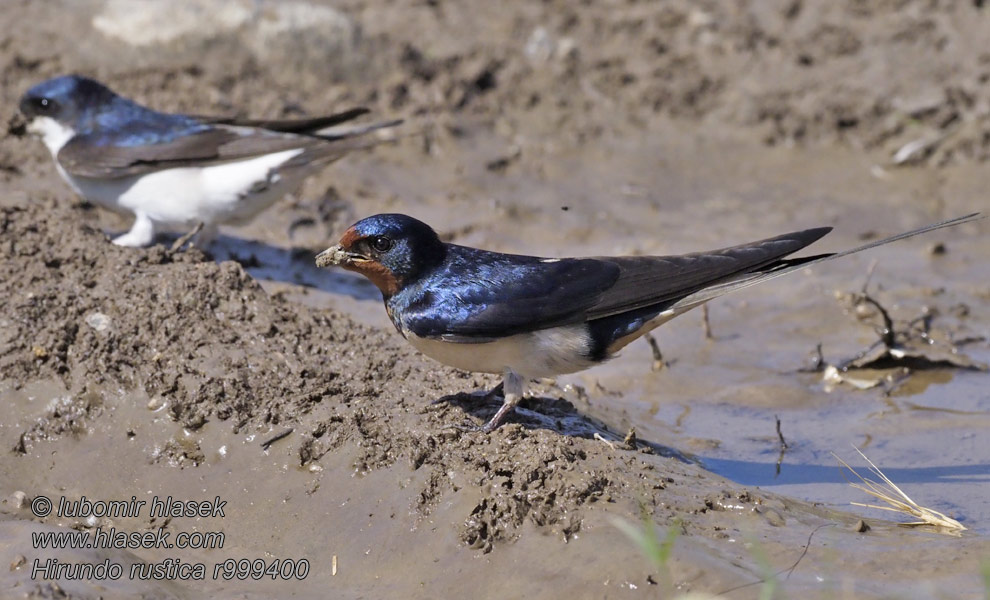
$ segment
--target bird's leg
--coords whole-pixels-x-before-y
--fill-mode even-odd
[[[130,247],[142,247],[151,244],[154,239],[155,233],[154,223],[148,215],[142,212],[136,212],[134,224],[128,232],[117,237],[111,241],[116,245]]]
[[[177,238],[173,243],[170,249],[171,252],[176,252],[191,239],[195,236],[202,230],[204,226],[202,222],[198,222],[193,229]]]
[[[518,403],[522,400],[525,388],[525,380],[513,371],[506,368],[502,386],[504,394],[504,398],[503,403],[496,413],[481,429],[484,433],[489,433],[498,427],[508,414],[510,414]]]
[[[195,233],[195,246],[201,249],[205,249],[218,238],[218,226],[214,224],[203,224],[202,227],[196,235]]]

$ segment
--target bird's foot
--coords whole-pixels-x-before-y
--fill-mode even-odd
[[[119,246],[130,247],[142,247],[150,245],[154,239],[155,231],[154,224],[148,215],[137,214],[134,223],[128,232],[113,239],[112,243]]]
[[[479,426],[470,421],[466,421],[461,424],[448,426],[454,429],[465,432],[475,432],[490,433],[499,427],[505,419],[522,399],[523,387],[523,380],[513,372],[507,372],[505,379],[494,388],[484,394],[482,400],[486,402],[501,398],[503,399],[501,405],[493,417],[483,425]],[[445,401],[446,397],[433,403]],[[505,391],[507,386],[510,390],[507,394]]]
[[[112,244],[124,247],[145,247],[150,245],[154,238],[153,232],[146,232],[142,230],[136,231],[133,229],[128,232],[112,239]]]
[[[459,424],[453,424],[446,427],[448,428],[463,432],[475,433],[478,432],[487,434],[492,432],[500,426],[505,419],[514,409],[516,402],[511,403],[503,403],[502,405],[493,417],[483,425],[478,425],[472,421],[466,420]]]
[[[499,427],[504,419],[504,417],[498,417],[498,413],[496,413],[496,417],[494,417],[490,420],[484,425],[479,427],[478,430],[483,433],[489,434]]]
[[[113,238],[112,243],[119,246],[126,247],[144,247],[150,245],[152,240],[141,236],[133,236],[130,232]]]
[[[483,433],[487,434],[492,432],[500,426],[502,420],[504,420],[504,416],[499,418],[494,417],[483,425],[478,425],[472,421],[466,420],[461,423],[457,424],[448,425],[447,428],[466,433]]]
[[[498,428],[509,414],[514,411],[515,407],[521,400],[521,396],[509,394],[505,399],[493,417],[484,425],[480,427],[480,432],[489,433]]]
[[[464,420],[462,423],[447,425],[445,428],[467,433],[483,432],[485,427],[468,420]]]

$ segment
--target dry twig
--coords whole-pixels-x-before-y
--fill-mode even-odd
[[[957,532],[967,530],[964,525],[940,512],[919,505],[911,499],[880,470],[866,455],[856,448],[861,457],[869,464],[871,472],[881,479],[882,483],[862,476],[834,453],[833,455],[840,464],[859,478],[863,483],[850,483],[851,486],[889,504],[889,506],[852,502],[853,505],[907,514],[921,520],[900,524],[907,527],[932,526]]]

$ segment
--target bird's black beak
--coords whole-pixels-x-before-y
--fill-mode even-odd
[[[339,245],[335,245],[323,251],[316,256],[316,265],[322,268],[330,266],[346,266],[354,264],[356,262],[361,262],[370,260],[369,258],[357,253],[345,250]]]

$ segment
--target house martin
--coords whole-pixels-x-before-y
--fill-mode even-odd
[[[45,81],[26,91],[18,106],[27,120],[27,131],[40,137],[53,156],[58,171],[75,192],[87,200],[111,210],[135,215],[133,227],[112,241],[121,246],[145,246],[151,243],[159,226],[190,228],[199,223],[204,224],[198,240],[204,245],[214,238],[219,224],[244,224],[298,185],[307,176],[355,149],[372,146],[373,141],[354,139],[375,129],[397,125],[401,120],[349,127],[340,125],[368,112],[361,108],[318,118],[290,120],[247,120],[158,112],[121,96],[93,79],[69,74]]]
[[[503,405],[481,429],[487,433],[497,428],[523,396],[528,380],[577,372],[612,358],[627,344],[680,314],[720,296],[823,262],[924,233],[974,220],[978,212],[917,229],[842,252],[794,258],[785,258],[825,236],[831,227],[807,229],[733,247],[677,256],[550,258],[505,254],[442,242],[429,225],[403,214],[381,214],[358,221],[344,233],[339,243],[316,256],[317,267],[336,265],[364,275],[381,290],[387,313],[398,331],[418,350],[437,361],[465,371],[503,374]]]

